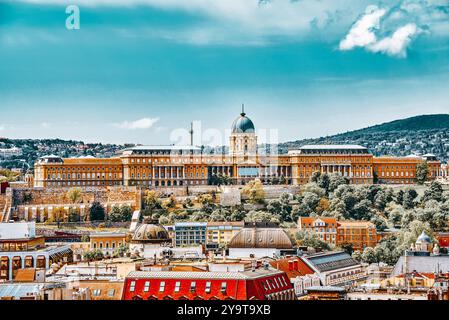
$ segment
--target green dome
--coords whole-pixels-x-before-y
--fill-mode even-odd
[[[244,112],[242,112],[239,117],[235,119],[232,125],[232,133],[253,133],[255,132],[255,128],[253,122],[248,118]]]

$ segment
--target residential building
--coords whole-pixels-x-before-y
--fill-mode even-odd
[[[337,219],[333,217],[299,217],[298,222],[298,230],[308,232],[317,236],[321,240],[329,244],[337,244]]]
[[[373,223],[365,221],[339,221],[337,229],[337,246],[340,246],[344,244],[348,244],[352,245],[353,250],[358,250],[363,251],[367,247],[375,247],[377,243],[378,238],[375,225]]]
[[[104,256],[109,256],[109,257],[113,256],[117,249],[121,246],[127,244],[126,237],[127,239],[127,234],[122,232],[100,232],[98,233],[94,233],[90,234],[90,246],[91,250],[100,250]]]
[[[206,236],[207,222],[177,222],[174,227],[175,235],[175,246],[180,247],[180,246],[205,245],[206,243]]]
[[[321,282],[324,286],[332,286],[351,285],[366,278],[366,275],[362,265],[351,257],[349,254],[343,251],[337,252],[330,252],[301,256],[300,258],[315,272],[319,275]]]
[[[123,300],[295,300],[295,295],[293,287],[285,273],[271,268],[264,267],[251,270],[231,272],[222,272],[218,271],[210,272],[201,272],[151,271],[145,272],[139,271],[131,272],[125,280],[123,295]]]
[[[53,263],[64,262],[69,262],[73,260],[73,253],[69,245],[45,245],[43,237],[37,237],[35,234],[35,222],[19,222],[15,223],[0,223],[0,280],[13,280],[20,269],[30,268],[48,270]]]
[[[236,221],[234,222],[208,222],[206,229],[206,249],[218,249],[219,247],[223,247],[227,245],[232,238],[244,227],[244,221]]]
[[[319,276],[302,260],[296,256],[292,256],[284,258],[273,260],[269,262],[272,267],[284,272],[285,272],[293,285],[295,292],[297,297],[304,295],[306,292],[307,288],[314,286],[320,286],[321,282]]]

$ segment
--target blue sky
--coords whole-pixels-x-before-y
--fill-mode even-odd
[[[449,113],[449,6],[447,1],[431,0],[410,1],[288,0],[110,0],[0,0],[0,136],[15,138],[50,138],[79,139],[90,142],[162,144],[170,143],[170,135],[174,129],[188,127],[190,120],[201,120],[203,129],[214,128],[225,132],[239,113],[241,102],[258,129],[278,129],[281,141],[331,134],[419,114]],[[65,8],[74,3],[80,8],[80,30],[67,30]]]

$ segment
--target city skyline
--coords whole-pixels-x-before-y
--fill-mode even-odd
[[[12,138],[57,138],[109,143],[169,144],[170,131],[179,128],[188,130],[191,121],[201,120],[204,129],[213,128],[225,133],[239,112],[241,103],[245,103],[246,110],[258,129],[278,129],[280,142],[324,136],[422,114],[448,113],[447,81],[449,77],[449,29],[444,22],[449,16],[444,1],[360,1],[355,4],[348,1],[250,1],[243,3],[236,1],[164,1],[148,0],[118,1],[113,5],[100,1],[71,1],[80,8],[80,30],[67,30],[65,8],[69,3],[47,0],[4,1],[0,2],[0,90],[0,135]]]

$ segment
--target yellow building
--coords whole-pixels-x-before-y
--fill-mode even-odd
[[[244,221],[239,221],[237,222],[208,222],[206,228],[206,246],[211,248],[216,247],[223,246],[227,245],[230,240],[244,227]]]
[[[71,187],[75,186],[86,187],[90,186],[101,187],[122,185],[127,186],[158,187],[205,185],[216,183],[215,176],[228,176],[234,184],[243,184],[256,178],[267,184],[281,183],[298,185],[307,183],[314,172],[337,173],[345,177],[353,184],[373,184],[375,174],[381,183],[411,183],[415,182],[416,165],[423,160],[428,160],[430,171],[429,178],[434,179],[442,174],[439,161],[432,155],[425,155],[421,157],[405,157],[401,158],[387,157],[376,158],[364,147],[356,145],[307,145],[282,155],[268,155],[259,153],[257,147],[257,138],[254,124],[243,111],[234,121],[231,128],[229,154],[203,154],[203,148],[192,145],[184,146],[138,146],[125,149],[116,157],[108,159],[87,157],[65,159],[53,155],[40,158],[35,165],[34,187]]]
[[[126,233],[116,232],[98,232],[100,233],[90,234],[90,250],[98,250],[102,251],[105,256],[113,256],[114,252],[122,245],[126,245],[127,241],[127,237]]]

